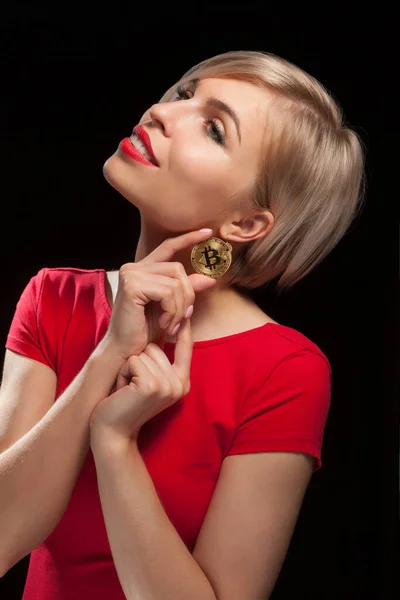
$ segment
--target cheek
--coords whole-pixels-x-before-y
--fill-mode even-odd
[[[190,144],[182,145],[171,152],[169,167],[169,175],[173,181],[175,186],[181,187],[186,193],[188,192],[192,195],[201,194],[205,194],[213,196],[223,194],[229,184],[229,176],[230,166],[227,158],[218,147],[213,148],[212,143],[207,141],[202,144]]]
[[[162,187],[163,191],[157,196],[163,198],[163,202],[160,206],[159,213],[164,223],[168,222],[168,228],[181,230],[197,228],[199,223],[207,223],[203,226],[212,226],[220,221],[222,215],[229,214],[232,207],[230,182],[223,179],[220,172],[213,175],[209,172],[209,177],[199,177],[199,167],[194,164],[193,175],[185,180],[181,177],[174,178],[168,177],[168,184]]]

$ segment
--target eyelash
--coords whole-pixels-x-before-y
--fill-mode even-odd
[[[209,136],[217,143],[225,147],[225,137],[223,131],[217,124],[216,119],[207,119],[205,122],[206,126],[205,128]],[[176,90],[176,93],[181,100],[185,99],[189,99],[187,95],[187,92],[183,85],[179,85]],[[213,125],[210,129],[208,125]],[[209,133],[211,129],[214,133]]]

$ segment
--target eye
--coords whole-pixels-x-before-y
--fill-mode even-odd
[[[219,144],[221,145],[225,145],[225,138],[224,133],[222,129],[217,123],[218,122],[214,119],[207,119],[205,122],[205,127],[208,132],[210,132],[208,135],[215,141]],[[208,125],[213,125],[209,128],[208,129]]]
[[[183,85],[179,85],[176,90],[176,94],[178,95],[179,99],[190,99],[187,94],[187,90],[185,89]]]
[[[219,126],[216,119],[207,119],[205,122],[205,129],[209,137],[214,141],[220,145],[225,146],[225,137],[223,129]],[[191,93],[191,91],[187,89],[182,85],[178,85],[175,92],[179,99],[180,100],[188,100],[194,96],[188,96],[188,92]],[[208,126],[211,125],[211,127]]]

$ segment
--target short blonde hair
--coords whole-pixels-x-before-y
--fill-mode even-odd
[[[266,142],[261,158],[259,179],[251,186],[251,208],[257,210],[270,209],[276,221],[267,235],[243,245],[223,279],[227,284],[250,289],[265,285],[280,276],[276,283],[278,291],[289,289],[315,267],[338,243],[359,213],[365,197],[364,156],[362,141],[356,132],[345,125],[343,113],[337,102],[317,80],[293,64],[272,54],[258,51],[231,51],[204,60],[187,71],[176,84],[167,90],[160,101],[169,101],[178,84],[183,84],[194,78],[220,77],[244,80],[273,91],[274,100],[266,120]]]

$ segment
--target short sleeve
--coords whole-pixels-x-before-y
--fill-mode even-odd
[[[41,335],[41,325],[38,319],[38,308],[41,301],[44,278],[46,269],[44,267],[34,276],[30,280],[22,292],[17,304],[6,341],[5,347],[16,352],[36,360],[48,366],[54,370],[54,365],[52,365],[43,343],[43,338]]]
[[[303,452],[316,457],[314,472],[322,466],[321,455],[323,436],[331,399],[331,367],[326,357],[310,350],[304,349],[285,358],[270,373],[258,391],[245,398],[239,419],[231,445],[226,455],[268,451]]]

